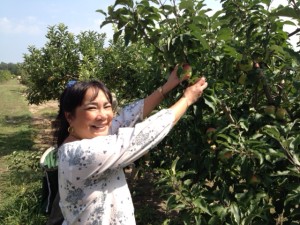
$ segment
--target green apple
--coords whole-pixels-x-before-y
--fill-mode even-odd
[[[244,85],[246,81],[247,77],[248,76],[244,73],[239,77],[238,82],[239,84]]]
[[[253,64],[252,60],[249,59],[248,61],[247,59],[245,60],[240,61],[239,66],[239,68],[241,71],[248,72],[251,70],[252,70],[253,66]]]
[[[270,115],[275,115],[275,109],[276,109],[274,105],[269,105],[265,107],[264,110],[265,114]]]
[[[216,129],[212,127],[210,127],[206,130],[207,140],[208,144],[210,144],[213,142],[212,138],[213,140],[213,135],[216,131]]]
[[[275,115],[277,119],[281,120],[285,119],[285,118],[287,114],[287,113],[286,109],[282,108],[279,108],[276,110],[276,114]]]

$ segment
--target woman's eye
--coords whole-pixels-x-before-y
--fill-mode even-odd
[[[112,107],[111,104],[107,104],[109,105],[105,105],[105,109],[106,107],[107,109]]]
[[[87,110],[96,110],[98,108],[94,107],[87,107]]]

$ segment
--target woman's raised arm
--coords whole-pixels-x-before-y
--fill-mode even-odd
[[[192,74],[188,74],[181,79],[177,76],[178,64],[171,73],[166,83],[162,86],[157,89],[151,94],[144,99],[144,103],[143,116],[145,118],[149,115],[150,115],[153,110],[157,106],[158,106],[165,97],[169,91],[170,92],[173,89],[182,81],[188,79],[191,75]],[[188,66],[189,68],[189,65],[185,65]]]

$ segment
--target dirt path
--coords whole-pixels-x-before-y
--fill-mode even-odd
[[[29,111],[31,112],[32,116],[32,126],[38,131],[34,137],[33,140],[35,144],[34,143],[34,148],[43,151],[53,145],[52,123],[53,119],[54,121],[54,116],[49,116],[49,113],[55,114],[58,110],[58,105],[57,101],[48,101],[48,102],[38,105],[29,105]]]

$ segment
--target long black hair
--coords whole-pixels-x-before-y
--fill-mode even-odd
[[[95,90],[94,91],[93,101],[97,97],[99,90],[103,91],[110,103],[112,104],[112,96],[109,90],[102,82],[93,80],[91,81],[83,81],[73,82],[67,86],[61,95],[59,101],[59,109],[58,114],[54,123],[53,122],[54,133],[54,137],[57,147],[61,146],[64,141],[68,136],[69,134],[68,132],[69,124],[65,116],[65,112],[70,112],[73,116],[77,107],[81,106],[87,90],[91,89]]]

